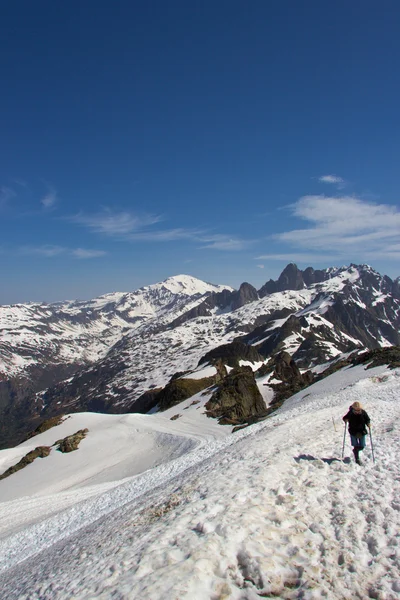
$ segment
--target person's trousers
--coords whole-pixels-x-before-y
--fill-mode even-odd
[[[363,436],[358,435],[356,436],[350,435],[351,439],[351,443],[354,448],[359,448],[357,449],[362,450],[365,448],[366,442],[366,435],[361,435]]]

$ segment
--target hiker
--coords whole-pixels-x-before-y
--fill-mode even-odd
[[[361,402],[354,402],[349,408],[348,413],[343,417],[343,421],[348,422],[349,426],[348,428],[352,443],[354,456],[357,464],[361,464],[359,457],[359,452],[365,448],[365,438],[367,434],[367,427],[370,428],[370,419],[366,411],[362,407]]]

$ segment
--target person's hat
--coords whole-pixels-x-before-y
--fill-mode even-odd
[[[362,408],[362,406],[360,402],[357,401],[355,402],[351,405],[353,409],[357,410],[361,410]]]

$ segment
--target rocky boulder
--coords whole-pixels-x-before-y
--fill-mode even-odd
[[[246,421],[248,418],[259,415],[264,414],[266,410],[266,406],[256,383],[252,369],[249,367],[239,367],[232,370],[223,381],[206,404],[206,414],[211,417],[218,418],[220,424],[234,424]]]
[[[77,450],[80,443],[86,436],[89,430],[87,428],[77,431],[76,433],[55,442],[54,446],[58,446],[57,450],[63,453],[67,453],[72,451]]]
[[[290,382],[294,379],[298,379],[301,375],[300,371],[295,362],[292,358],[291,355],[284,351],[275,356],[272,360],[272,364],[274,365],[274,370],[273,377],[284,382]]]

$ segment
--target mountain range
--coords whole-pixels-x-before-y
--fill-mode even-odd
[[[352,352],[400,345],[400,280],[381,275],[367,265],[354,265],[318,270],[309,267],[303,271],[290,263],[276,281],[270,280],[258,290],[244,282],[237,291],[225,285],[212,285],[186,275],[176,276],[133,292],[108,294],[89,301],[74,301],[51,304],[31,303],[0,307],[0,446],[5,447],[19,442],[44,419],[66,413],[85,411],[114,413],[147,412],[177,404],[182,396],[182,381],[191,382],[185,399],[193,388],[219,383],[236,367],[250,366],[265,402],[271,388],[287,380],[283,374],[287,365],[297,378],[308,372],[314,376],[337,360]],[[283,359],[284,369],[276,362]]]

